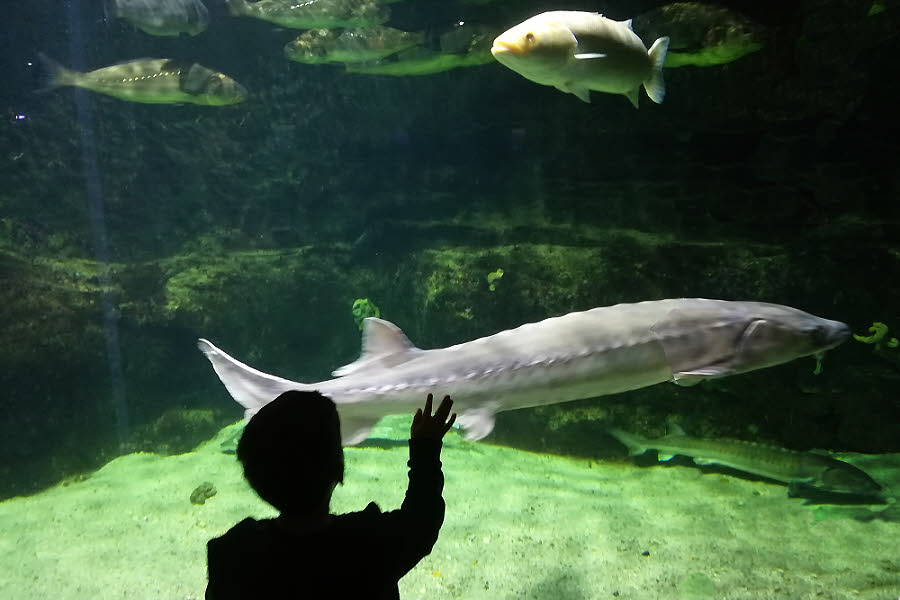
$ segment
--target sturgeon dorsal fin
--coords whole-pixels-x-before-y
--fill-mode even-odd
[[[686,437],[686,434],[684,430],[678,423],[672,421],[667,423],[667,432],[666,437]]]
[[[364,320],[362,337],[361,354],[358,360],[333,371],[334,376],[339,377],[347,375],[369,367],[392,367],[406,362],[421,351],[412,344],[399,327],[390,322],[374,317],[369,317]]]

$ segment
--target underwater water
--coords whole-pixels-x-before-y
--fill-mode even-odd
[[[757,598],[894,599],[900,597],[900,347],[900,234],[896,48],[900,7],[893,1],[573,2],[316,0],[299,13],[286,1],[119,0],[108,3],[39,0],[14,6],[3,19],[0,149],[0,409],[0,598],[201,598],[206,584],[206,543],[245,517],[275,514],[244,482],[233,452],[245,409],[271,392],[248,369],[218,374],[196,344],[200,337],[255,369],[298,383],[318,382],[341,406],[344,432],[358,435],[345,450],[348,471],[331,504],[332,512],[398,508],[406,488],[407,425],[424,391],[453,394],[463,427],[447,434],[442,455],[447,515],[436,546],[399,584],[403,598]],[[391,352],[334,381],[333,371],[358,360],[363,329],[369,339],[388,335]],[[418,349],[458,349],[419,354],[394,333],[370,332],[371,316],[394,323]],[[470,345],[464,343],[564,314],[569,316]],[[717,310],[679,298],[721,299]],[[561,51],[541,54],[531,47],[546,43]]]

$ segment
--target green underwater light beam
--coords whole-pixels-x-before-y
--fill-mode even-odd
[[[109,253],[103,206],[102,190],[99,175],[91,105],[86,90],[74,89],[74,100],[81,133],[83,167],[95,258],[98,264],[102,319],[106,343],[112,398],[115,411],[117,432],[120,444],[125,444],[130,436],[129,416],[122,367],[121,351],[114,296],[111,291],[109,268]],[[77,69],[84,69],[84,43],[80,18],[81,0],[72,0],[68,3],[69,47],[72,65]]]

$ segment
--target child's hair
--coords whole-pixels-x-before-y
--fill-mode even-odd
[[[339,417],[334,402],[317,391],[300,391],[292,390],[283,393],[258,411],[246,425],[237,447],[237,456],[243,467],[245,477],[259,496],[283,513],[304,513],[314,509],[327,499],[334,484],[343,482],[344,464]]]

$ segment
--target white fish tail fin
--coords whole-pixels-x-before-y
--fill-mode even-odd
[[[42,52],[38,55],[44,70],[43,79],[43,86],[37,91],[42,92],[49,91],[58,87],[77,85],[77,78],[79,74],[64,67],[59,63]]]
[[[652,67],[650,78],[643,83],[648,96],[656,103],[662,103],[666,94],[663,72],[663,68],[669,44],[670,37],[661,37],[655,41],[649,51],[649,55]]]
[[[246,0],[227,0],[228,9],[230,15],[235,16],[239,16],[246,15],[250,13],[248,4]]]
[[[648,449],[647,441],[639,436],[617,429],[611,428],[613,429],[607,429],[607,433],[618,440],[621,443],[627,447],[630,456],[634,456],[642,454]]]
[[[260,408],[273,400],[282,393],[289,390],[313,390],[313,386],[291,381],[261,372],[240,362],[221,350],[205,339],[199,339],[197,345],[211,363],[215,371],[231,396],[245,408],[245,419],[249,420]]]

